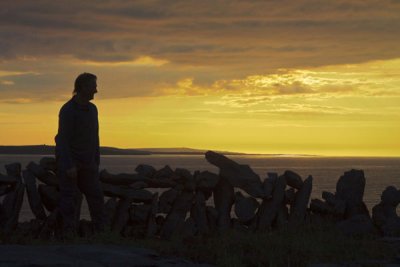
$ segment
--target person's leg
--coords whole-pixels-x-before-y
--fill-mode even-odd
[[[98,169],[79,169],[78,172],[79,179],[78,184],[81,191],[85,196],[88,204],[88,206],[92,221],[96,231],[100,231],[104,230],[105,223],[104,204],[104,197],[103,193],[99,179],[99,174]]]
[[[62,229],[64,233],[71,233],[69,232],[76,233],[75,207],[76,196],[79,193],[76,179],[72,179],[67,176],[66,172],[62,171],[58,171],[57,174],[59,182],[60,196],[58,207],[58,211],[61,216],[63,229]]]

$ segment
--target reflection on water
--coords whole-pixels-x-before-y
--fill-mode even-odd
[[[280,174],[289,169],[298,173],[305,179],[308,175],[313,175],[314,181],[312,194],[312,198],[321,198],[322,191],[328,191],[335,192],[336,183],[339,177],[346,171],[352,169],[363,169],[366,177],[366,185],[364,199],[369,209],[374,205],[380,201],[380,195],[387,185],[393,185],[400,189],[400,158],[343,158],[321,157],[286,157],[252,156],[248,155],[246,156],[230,156],[230,158],[241,164],[248,164],[263,179],[267,176],[267,172],[276,172]],[[137,155],[133,156],[102,156],[101,161],[101,169],[106,169],[112,173],[133,173],[138,164],[148,164],[153,166],[157,169],[168,165],[172,168],[186,168],[191,171],[200,170],[208,170],[214,172],[219,172],[216,167],[208,163],[202,155]],[[0,155],[0,166],[14,162],[20,162],[24,168],[30,161],[38,162],[43,155]],[[28,205],[25,200],[21,216],[21,220],[33,217]],[[88,212],[86,206],[82,210],[84,218],[88,218]],[[4,174],[5,169],[0,170]]]

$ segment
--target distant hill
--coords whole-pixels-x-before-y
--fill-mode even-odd
[[[162,154],[185,155],[203,155],[207,150],[194,149],[188,148],[152,148],[130,149],[125,149],[110,147],[101,147],[100,150],[101,155],[143,155]],[[55,150],[55,146],[41,145],[26,145],[24,146],[0,146],[0,154],[26,154],[49,155],[53,155]],[[223,151],[215,151],[227,155],[245,155],[244,153],[240,153]]]

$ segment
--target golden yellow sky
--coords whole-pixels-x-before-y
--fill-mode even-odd
[[[123,1],[94,1],[84,5],[72,0],[68,5],[52,1],[35,5],[28,1],[4,1],[0,18],[0,145],[54,144],[59,107],[70,98],[75,77],[81,72],[92,72],[98,76],[98,93],[93,101],[99,109],[101,145],[126,148],[163,147],[185,147],[255,153],[294,154],[312,154],[332,156],[400,156],[400,49],[400,3],[393,1],[338,1],[323,4],[309,0],[273,2],[265,1],[205,1],[201,3],[186,1],[170,1],[167,7],[164,1],[136,1],[130,4]]]

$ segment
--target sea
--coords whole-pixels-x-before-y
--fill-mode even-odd
[[[247,164],[260,176],[261,180],[266,178],[268,172],[275,172],[281,174],[287,170],[291,170],[299,174],[304,179],[310,175],[313,175],[313,188],[311,198],[317,198],[322,199],[321,195],[323,191],[335,192],[337,181],[343,173],[352,169],[364,170],[366,181],[364,196],[364,201],[371,212],[373,206],[379,203],[382,191],[388,186],[394,186],[400,190],[400,158],[366,157],[329,157],[307,156],[280,156],[258,155],[233,155],[228,157],[236,162],[240,164]],[[106,155],[101,157],[100,169],[106,169],[111,173],[115,174],[122,173],[135,173],[136,166],[140,164],[148,164],[158,169],[168,165],[173,169],[178,168],[185,168],[193,172],[197,170],[202,171],[207,170],[218,174],[218,168],[208,163],[203,155]],[[51,155],[0,155],[0,173],[5,174],[4,164],[17,162],[21,163],[23,168],[31,161],[38,162],[42,157]],[[26,194],[24,200],[20,215],[20,221],[32,219],[33,215],[29,207]],[[90,218],[88,211],[86,202],[84,201],[81,218]]]

